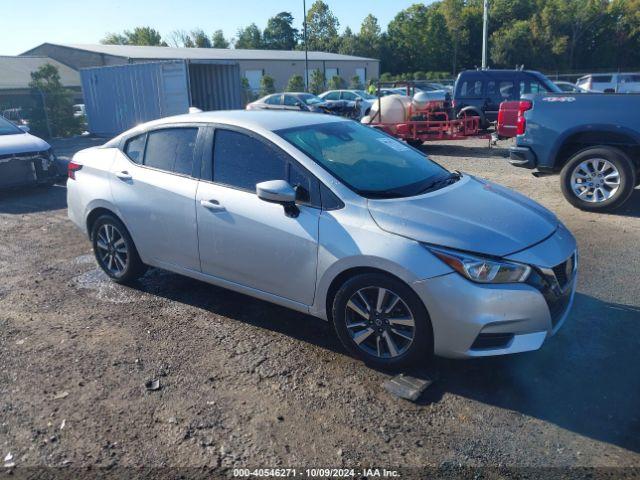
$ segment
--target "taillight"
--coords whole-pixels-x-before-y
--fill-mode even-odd
[[[68,176],[69,179],[74,179],[75,181],[75,173],[80,170],[81,170],[82,166],[82,165],[75,163],[72,161],[70,161],[67,168]]]
[[[524,115],[526,111],[531,109],[533,106],[532,102],[528,100],[524,100],[519,102],[518,108],[517,123],[516,135],[521,135],[525,133],[526,125],[526,121]]]
[[[497,121],[498,125],[503,125],[504,123],[504,111],[501,107],[501,109],[499,109]]]

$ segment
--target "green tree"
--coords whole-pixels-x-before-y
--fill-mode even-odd
[[[240,49],[261,49],[263,46],[262,34],[260,30],[255,23],[253,23],[247,27],[239,29],[237,33],[237,38],[235,44],[235,48]]]
[[[321,0],[316,0],[309,9],[306,16],[307,30],[307,42],[309,50],[331,52],[337,52],[339,45],[339,36],[338,34],[339,22],[337,18],[331,11],[328,5]]]
[[[468,32],[464,27],[463,13],[465,6],[465,0],[443,0],[441,4],[441,11],[444,16],[448,33],[452,47],[451,68],[452,74],[456,75],[458,67],[458,52],[460,43],[468,40]]]
[[[31,113],[31,127],[36,134],[47,137],[64,137],[80,133],[80,118],[74,118],[72,93],[61,84],[58,69],[50,64],[45,64],[31,74],[31,81],[29,85],[36,97],[40,99],[39,105]]]
[[[520,20],[493,33],[490,39],[491,45],[491,59],[495,65],[508,68],[513,68],[519,65],[529,66],[532,62],[532,56],[534,48],[531,36],[531,29],[528,21],[524,20]]]
[[[336,75],[332,77],[329,81],[327,86],[328,90],[333,90],[344,89],[346,85],[346,83],[342,77]]]
[[[226,39],[222,30],[217,30],[213,33],[212,38],[212,47],[214,48],[218,48],[225,49],[230,47],[230,42]]]
[[[357,74],[351,78],[349,86],[350,89],[363,89],[363,86],[360,78]]]
[[[261,79],[260,84],[259,96],[262,97],[270,94],[275,93],[275,89],[274,80],[271,76],[267,75],[263,75]]]
[[[397,14],[395,18],[389,23],[386,40],[387,40],[387,57],[383,67],[395,73],[403,71],[416,70],[448,70],[450,65],[450,45],[445,18],[438,8],[440,4],[434,3],[427,6],[420,4],[415,4]]]
[[[160,33],[151,27],[146,26],[144,27],[135,27],[133,31],[126,31],[122,34],[117,34],[109,33],[101,41],[101,43],[106,44],[136,45],[145,46],[167,46],[167,43],[163,41]]]
[[[263,40],[264,48],[278,50],[293,50],[296,46],[297,42],[298,32],[292,25],[294,19],[290,12],[279,12],[276,16],[269,18],[267,25],[263,33]]]
[[[359,55],[360,48],[358,36],[353,33],[350,27],[347,26],[342,34],[339,39],[339,45],[338,52],[342,54],[349,55]]]
[[[305,84],[302,75],[294,74],[288,81],[285,91],[290,92],[305,92]]]
[[[314,94],[317,95],[321,93],[325,90],[326,79],[324,73],[320,69],[316,69],[311,72],[309,83],[309,91]]]
[[[358,53],[362,56],[372,58],[377,58],[379,55],[381,39],[381,30],[376,17],[369,13],[362,22],[358,38],[359,49]]]
[[[196,48],[211,48],[212,44],[206,33],[201,29],[196,29],[191,32],[190,36]]]

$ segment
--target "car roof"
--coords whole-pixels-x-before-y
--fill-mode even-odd
[[[318,113],[263,110],[230,110],[226,111],[214,111],[184,114],[160,119],[142,125],[141,129],[175,123],[218,123],[258,130],[275,131],[293,127],[336,122],[341,121],[348,122],[349,120],[341,117]]]

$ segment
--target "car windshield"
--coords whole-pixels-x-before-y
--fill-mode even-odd
[[[427,191],[443,180],[450,178],[452,174],[417,151],[404,143],[375,129],[352,122],[331,122],[279,130],[275,132],[307,155],[358,194],[370,198],[393,198],[413,196]]]
[[[303,101],[306,105],[314,105],[322,103],[324,103],[324,100],[319,97],[312,94],[303,94],[298,96],[299,99]]]
[[[7,135],[20,134],[25,133],[12,123],[1,116],[0,117],[0,135]]]
[[[354,92],[360,96],[361,97],[365,99],[371,100],[372,99],[376,99],[377,97],[373,95],[368,94],[366,91],[362,90],[355,90]]]

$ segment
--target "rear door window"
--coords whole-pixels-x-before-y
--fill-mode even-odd
[[[465,98],[478,97],[482,97],[482,84],[483,82],[479,79],[467,79],[469,80],[464,80],[461,86],[459,96]]]
[[[612,79],[612,75],[596,75],[592,76],[592,83],[611,83]]]
[[[345,92],[342,92],[342,99],[349,101],[354,101],[359,98],[358,97],[358,96],[352,92],[347,91],[343,91]]]
[[[340,92],[338,91],[333,91],[324,96],[324,99],[327,100],[339,100],[340,94]]]
[[[166,171],[186,175],[192,175],[198,128],[168,128],[149,132],[144,157],[144,165]]]
[[[513,81],[499,80],[492,80],[487,83],[487,96],[497,100],[502,101],[507,100],[513,98],[514,85]]]
[[[281,103],[281,99],[282,95],[273,95],[269,97],[268,97],[265,99],[265,103],[271,105],[280,105]]]

